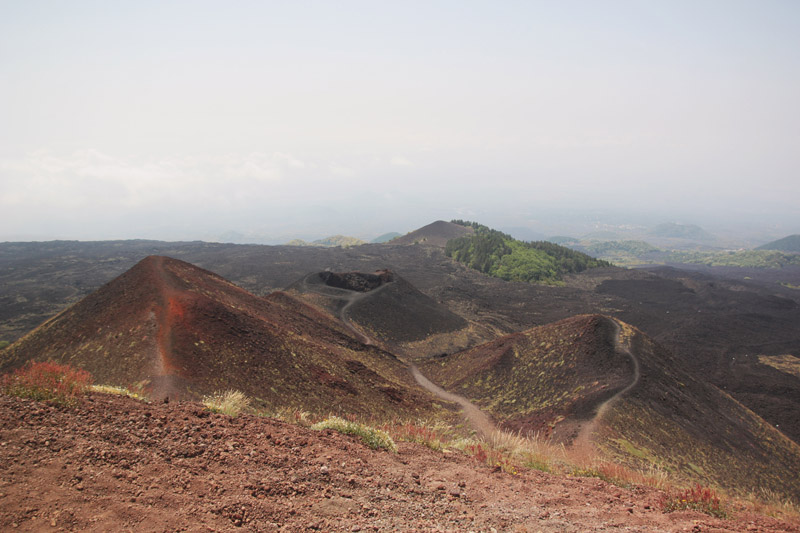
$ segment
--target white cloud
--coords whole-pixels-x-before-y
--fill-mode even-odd
[[[404,157],[400,156],[393,156],[390,160],[390,164],[393,166],[409,167],[414,165],[414,163],[408,159]]]

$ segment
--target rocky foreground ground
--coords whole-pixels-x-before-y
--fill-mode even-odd
[[[371,450],[352,437],[328,430],[319,432],[267,418],[244,415],[236,418],[210,413],[197,403],[151,405],[128,398],[94,393],[72,410],[0,395],[0,531],[518,531],[800,531],[800,524],[735,509],[730,519],[715,519],[697,511],[662,512],[662,492],[649,488],[624,489],[594,478],[572,478],[527,469],[515,474],[494,470],[458,452],[440,453],[417,444],[399,443],[398,453]]]

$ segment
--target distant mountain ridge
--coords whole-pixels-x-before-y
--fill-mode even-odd
[[[649,234],[657,237],[668,238],[676,238],[704,242],[714,240],[715,237],[699,226],[692,224],[668,223],[662,223],[650,230]]]
[[[402,236],[402,234],[395,232],[389,232],[376,237],[369,242],[371,243],[378,244],[392,241],[392,240]]]
[[[359,246],[367,243],[367,242],[359,238],[342,235],[334,235],[321,239],[315,240],[310,243],[301,239],[295,239],[286,243],[289,246],[308,246],[331,247],[346,247]]]
[[[794,234],[763,245],[756,248],[756,250],[773,250],[792,253],[800,253],[800,234]]]

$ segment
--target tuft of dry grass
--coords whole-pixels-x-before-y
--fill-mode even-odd
[[[433,424],[422,421],[413,422],[409,421],[400,422],[394,421],[394,422],[383,424],[381,429],[389,434],[396,440],[421,444],[436,451],[441,451],[447,448],[450,440],[447,429],[437,424]]]
[[[218,391],[211,395],[203,397],[202,404],[210,411],[223,414],[234,417],[239,415],[245,409],[249,406],[250,402],[249,398],[242,392],[236,390]]]
[[[762,489],[757,493],[750,493],[743,499],[743,503],[756,513],[786,520],[790,520],[796,523],[800,524],[800,503],[779,494],[769,489]]]
[[[89,372],[53,362],[29,362],[26,366],[4,376],[0,380],[0,390],[9,395],[41,401],[55,405],[64,406],[71,406],[76,404],[90,385],[92,378]]]
[[[375,449],[384,449],[394,453],[397,452],[396,444],[389,434],[381,430],[353,421],[344,419],[336,416],[332,416],[310,427],[315,430],[331,429],[339,432],[345,434],[357,436],[369,447]]]

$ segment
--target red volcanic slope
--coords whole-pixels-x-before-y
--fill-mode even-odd
[[[57,360],[89,370],[98,382],[125,386],[142,385],[156,397],[195,397],[228,388],[239,389],[266,406],[363,413],[424,414],[432,407],[431,397],[415,385],[404,364],[390,354],[359,343],[342,323],[321,311],[280,292],[261,299],[210,272],[172,258],[151,256],[69,309],[56,316],[4,351],[0,360],[0,372],[20,366],[27,360]]]

